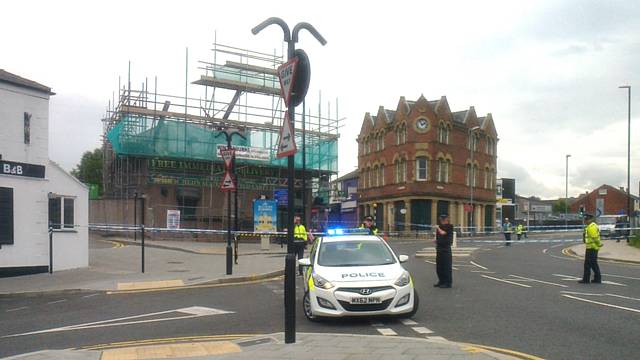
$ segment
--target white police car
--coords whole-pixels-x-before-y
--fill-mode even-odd
[[[327,236],[318,238],[311,249],[309,258],[299,259],[299,265],[306,266],[303,305],[304,315],[313,322],[323,317],[386,315],[399,315],[410,317],[418,311],[419,301],[411,276],[400,263],[408,261],[408,256],[404,255],[397,256],[384,240],[377,236],[354,232],[344,232],[337,230]]]

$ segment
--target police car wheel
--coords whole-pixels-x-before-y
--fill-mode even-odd
[[[419,308],[419,297],[417,292],[415,289],[413,290],[414,300],[413,307],[411,311],[407,313],[401,315],[401,317],[406,318],[410,318],[414,316],[417,312]]]
[[[303,303],[303,311],[305,316],[309,321],[316,322],[320,320],[319,317],[315,316],[312,311],[311,304],[310,296],[308,291],[307,290],[304,294],[303,300],[302,305]]]

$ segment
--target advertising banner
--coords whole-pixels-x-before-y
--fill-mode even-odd
[[[271,200],[257,199],[253,201],[254,219],[254,232],[262,232],[277,231],[277,204],[276,200]]]

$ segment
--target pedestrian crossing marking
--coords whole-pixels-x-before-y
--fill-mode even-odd
[[[412,327],[412,329],[416,332],[420,334],[430,334],[434,333],[433,331],[425,327]]]
[[[401,322],[405,325],[410,326],[414,325],[418,325],[418,323],[410,319],[402,319]]]
[[[376,330],[381,334],[385,336],[396,336],[397,334],[396,332],[389,328],[377,328]]]

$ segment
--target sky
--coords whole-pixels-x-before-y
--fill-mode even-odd
[[[185,48],[189,48],[188,68],[191,82],[200,75],[197,60],[210,60],[214,33],[220,43],[270,53],[282,51],[282,30],[272,26],[254,37],[249,30],[270,16],[282,17],[290,26],[303,21],[311,23],[329,42],[323,47],[309,33],[301,33],[298,46],[308,52],[312,69],[308,103],[316,102],[319,89],[324,100],[339,98],[340,117],[346,118],[341,129],[339,168],[341,175],[357,168],[357,136],[366,111],[375,113],[380,105],[395,110],[400,95],[415,101],[421,94],[431,101],[446,96],[453,112],[474,107],[479,117],[491,112],[499,135],[497,177],[515,178],[517,194],[551,199],[565,196],[565,155],[569,153],[569,197],[605,184],[627,186],[627,92],[619,85],[632,85],[631,191],[637,195],[640,177],[640,135],[640,112],[636,84],[640,84],[640,3],[636,1],[371,1],[363,2],[329,1],[47,1],[4,1],[0,35],[0,68],[50,86],[56,94],[50,104],[50,158],[69,170],[77,164],[83,152],[100,146],[104,112],[118,85],[118,75],[126,79],[129,60],[132,65],[132,82],[139,84],[157,75],[159,92],[184,95]]]

